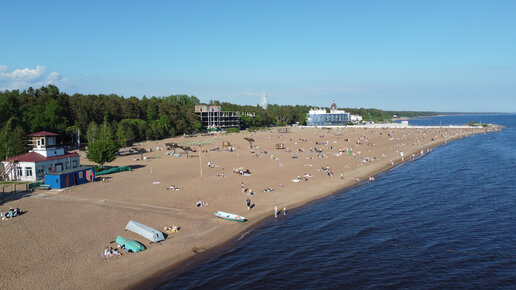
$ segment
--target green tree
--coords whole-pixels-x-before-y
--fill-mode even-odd
[[[92,161],[97,163],[103,166],[105,163],[114,161],[116,159],[118,150],[119,149],[117,141],[110,126],[106,120],[98,129],[98,134],[96,134],[94,129],[91,131],[94,136],[88,136],[88,145],[87,158]],[[90,143],[90,139],[93,141]],[[90,133],[90,130],[87,131]]]
[[[27,151],[28,138],[23,128],[18,124],[19,122],[15,117],[11,117],[2,128],[0,132],[0,157],[5,158],[21,154]]]

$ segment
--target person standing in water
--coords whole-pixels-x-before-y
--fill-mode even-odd
[[[276,219],[278,216],[278,207],[276,204],[274,208],[274,213]]]
[[[283,215],[286,216],[286,206],[284,206],[283,209]]]

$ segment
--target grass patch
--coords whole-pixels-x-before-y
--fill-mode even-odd
[[[200,141],[196,141],[198,142],[192,141],[187,141],[179,142],[178,144],[191,146],[195,146],[199,144],[200,143],[202,145],[210,145],[214,143],[214,140],[202,140]]]

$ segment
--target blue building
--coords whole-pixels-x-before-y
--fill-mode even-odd
[[[80,166],[80,167],[53,173],[45,174],[45,184],[49,186],[53,189],[59,189],[75,185],[78,185],[93,181],[95,177],[94,168],[91,166]]]
[[[331,106],[329,114],[325,109],[316,109],[310,110],[307,116],[307,126],[342,126],[346,125],[350,122],[351,118],[351,114],[342,110],[338,110],[334,100]]]

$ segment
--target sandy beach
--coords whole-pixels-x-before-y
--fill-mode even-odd
[[[109,175],[106,179],[60,191],[54,190],[3,194],[0,200],[0,210],[19,207],[25,214],[6,221],[0,221],[0,235],[3,244],[0,253],[0,273],[3,288],[116,289],[127,288],[168,269],[202,252],[227,242],[265,218],[273,215],[275,204],[281,211],[285,206],[289,210],[361,182],[370,182],[368,179],[402,162],[407,162],[444,143],[471,135],[499,129],[494,127],[482,128],[358,128],[349,127],[340,129],[288,128],[286,133],[275,129],[252,133],[221,134],[215,136],[181,137],[135,144],[153,151],[144,154],[146,160],[141,160],[140,154],[124,154],[108,166],[132,166],[132,170]],[[181,229],[176,233],[168,233],[165,241],[154,243],[123,229],[130,219],[160,230],[166,225],[177,225]],[[137,240],[147,247],[146,251],[107,258],[102,257],[105,246],[116,247],[115,239],[117,235]],[[163,144],[173,142],[194,148],[198,151],[176,157]],[[227,221],[213,216],[217,210],[245,216],[248,220],[243,223]],[[249,177],[233,171],[238,168],[250,171]],[[81,152],[81,164],[93,164],[85,158],[85,152]],[[252,150],[245,137],[255,139]],[[199,200],[208,203],[201,207],[195,206]],[[285,149],[276,149],[276,144],[282,143]],[[224,140],[230,142],[231,146],[223,147]],[[247,197],[251,202],[251,210],[246,205]],[[167,190],[172,185],[180,190]],[[180,148],[175,153],[184,153]],[[264,192],[269,187],[273,192]]]

